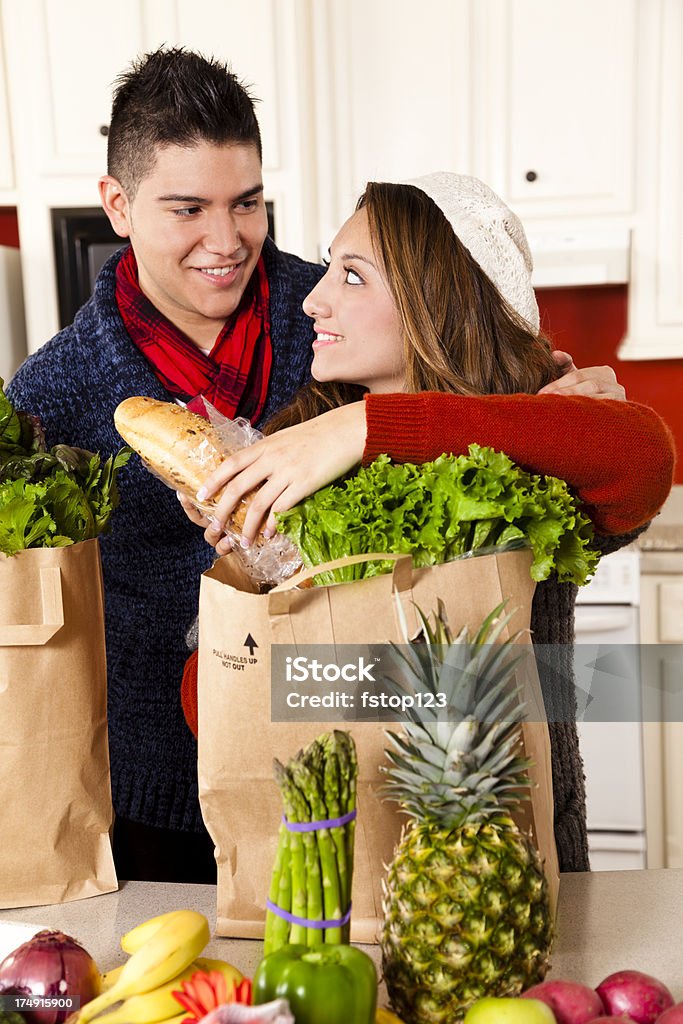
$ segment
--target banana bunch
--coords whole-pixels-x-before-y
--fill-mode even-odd
[[[179,990],[183,981],[199,970],[217,970],[223,974],[229,984],[242,981],[242,975],[235,967],[223,961],[203,958],[199,956],[211,937],[206,916],[191,910],[178,910],[157,916],[138,925],[121,938],[121,948],[130,955],[125,964],[104,974],[101,980],[102,993],[79,1010],[77,1024],[85,1024],[98,1017],[97,1024],[178,1024],[188,1016],[173,995],[173,990]],[[97,1016],[107,1010],[103,1017]]]

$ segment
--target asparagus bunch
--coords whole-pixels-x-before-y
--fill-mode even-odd
[[[291,831],[284,822],[280,825],[279,839],[268,899],[281,910],[310,922],[341,919],[349,908],[351,897],[355,824],[353,820],[344,825],[305,831]],[[336,730],[321,735],[285,765],[274,759],[274,773],[281,793],[285,817],[288,823],[300,824],[340,818],[355,809],[358,766],[355,745],[350,733]],[[325,943],[349,942],[350,924],[328,928],[310,927],[306,924],[291,923],[268,908],[266,919],[264,956],[287,943],[300,943],[312,946]]]

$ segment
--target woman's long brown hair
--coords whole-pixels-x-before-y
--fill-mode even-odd
[[[366,208],[374,250],[382,265],[403,326],[404,344],[405,392],[437,391],[466,395],[533,393],[558,376],[548,339],[537,333],[510,307],[458,238],[438,206],[423,192],[414,186],[390,183],[369,183],[356,208]],[[301,389],[290,404],[268,422],[266,433],[303,421],[335,407],[360,399],[366,390],[358,385],[312,382]]]

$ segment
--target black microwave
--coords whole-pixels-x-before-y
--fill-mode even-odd
[[[78,310],[92,294],[96,277],[107,258],[118,249],[127,244],[126,240],[116,235],[104,211],[98,207],[80,208],[55,208],[51,210],[53,241],[57,281],[60,329],[69,326]],[[273,203],[266,201],[269,235],[274,239],[274,226]]]

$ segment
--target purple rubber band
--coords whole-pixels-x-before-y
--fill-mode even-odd
[[[314,921],[294,915],[282,909],[267,898],[266,903],[266,908],[289,923],[304,926],[308,928],[319,929],[329,929],[338,927],[342,927],[350,921],[352,905],[350,904],[348,909],[342,918],[318,921]]]
[[[357,812],[355,809],[340,817],[318,821],[299,823],[289,822],[284,814],[281,820],[288,830],[294,832],[306,832],[319,830],[325,828],[339,827],[345,825],[356,818]]]

